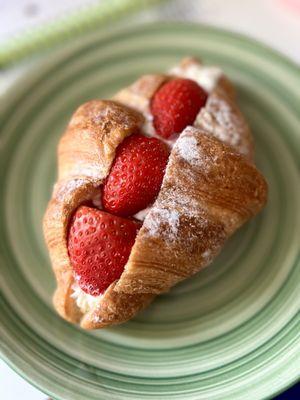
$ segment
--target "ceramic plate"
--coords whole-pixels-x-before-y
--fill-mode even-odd
[[[300,317],[299,313],[300,269],[299,247],[300,237],[300,198],[299,175],[300,145],[300,73],[296,66],[278,54],[258,43],[238,35],[198,25],[165,23],[132,28],[108,34],[93,32],[75,41],[16,84],[2,100],[0,123],[1,128],[0,209],[1,283],[1,341],[4,358],[20,374],[55,399],[140,399],[261,399],[273,396],[296,381],[300,370]],[[250,122],[256,142],[256,162],[266,177],[270,187],[269,203],[260,215],[238,231],[212,266],[157,299],[151,307],[132,321],[121,326],[96,332],[85,332],[59,318],[51,306],[51,298],[55,285],[42,235],[41,220],[55,180],[57,142],[73,110],[84,101],[94,98],[106,98],[144,73],[165,70],[186,55],[200,56],[206,63],[219,64],[236,84],[240,106]]]

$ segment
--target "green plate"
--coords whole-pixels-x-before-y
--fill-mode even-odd
[[[1,342],[4,359],[20,374],[49,395],[58,399],[181,399],[263,399],[278,393],[298,379],[300,368],[300,317],[299,313],[300,269],[299,245],[300,239],[300,198],[299,175],[300,145],[300,73],[296,66],[278,54],[258,43],[232,33],[192,24],[160,23],[107,33],[95,32],[78,39],[18,83],[2,101],[0,121],[1,130],[0,207],[1,285]],[[205,62],[221,65],[237,86],[240,105],[249,120],[255,136],[257,163],[267,178],[270,188],[270,198],[265,210],[235,235],[212,266],[157,299],[151,307],[132,321],[116,328],[93,332],[85,332],[59,318],[50,303],[55,284],[42,236],[41,221],[56,174],[56,144],[73,110],[81,103],[92,98],[105,98],[146,72],[162,71],[186,55],[200,56]]]

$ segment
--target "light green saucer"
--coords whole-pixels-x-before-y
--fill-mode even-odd
[[[18,82],[6,97],[1,100],[0,230],[1,270],[0,340],[4,358],[16,371],[42,390],[57,399],[83,400],[94,399],[124,400],[129,399],[204,399],[264,399],[276,394],[297,380],[300,372],[300,259],[299,254],[300,232],[300,73],[296,66],[278,54],[258,43],[232,33],[197,25],[170,23],[163,23],[134,28],[113,34],[93,33],[76,40],[63,51],[49,57],[49,61]],[[252,127],[256,143],[257,164],[264,173],[270,186],[269,201],[264,211],[235,235],[212,266],[156,300],[150,308],[134,320],[122,326],[97,332],[85,332],[61,320],[52,308],[51,298],[55,285],[42,235],[41,221],[55,178],[56,144],[73,110],[84,101],[94,98],[105,98],[146,72],[163,71],[186,55],[200,56],[206,62],[220,65],[237,85],[240,104]]]

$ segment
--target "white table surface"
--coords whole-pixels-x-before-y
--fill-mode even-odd
[[[146,21],[158,18],[179,19],[186,19],[210,24],[226,28],[249,35],[269,45],[290,57],[300,65],[300,0],[189,0],[175,0],[172,5],[167,4],[143,14]],[[74,10],[79,7],[94,3],[96,0],[43,0],[0,0],[0,43],[15,33],[52,19],[61,13]],[[0,399],[7,400],[44,400],[48,397],[29,384],[8,367],[4,362],[0,360]],[[22,74],[23,69],[28,69],[28,62],[27,66],[2,73],[1,80],[2,91],[12,83],[16,76]]]

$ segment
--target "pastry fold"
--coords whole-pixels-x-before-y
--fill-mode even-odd
[[[125,322],[150,303],[156,295],[169,290],[173,285],[191,276],[210,263],[222,248],[226,240],[244,223],[259,212],[267,201],[267,183],[253,163],[253,141],[249,128],[235,102],[235,91],[228,79],[221,75],[215,88],[209,95],[206,105],[197,116],[193,127],[187,127],[181,134],[172,149],[159,195],[146,217],[137,237],[124,271],[119,280],[111,284],[87,312],[81,312],[73,296],[74,278],[67,247],[68,225],[72,214],[79,205],[87,203],[99,192],[99,188],[108,174],[114,158],[116,149],[124,138],[142,129],[147,133],[154,135],[149,106],[151,99],[158,88],[173,75],[146,75],[131,86],[119,92],[112,101],[93,100],[81,106],[74,114],[58,145],[58,179],[44,217],[44,233],[57,283],[57,288],[54,297],[54,305],[60,315],[70,322],[79,323],[84,329],[94,329]],[[181,65],[183,69],[187,66],[199,62],[193,59],[184,59]]]
[[[194,274],[210,263],[222,248],[227,238],[247,220],[258,213],[266,200],[266,182],[254,165],[243,156],[205,131],[194,127],[188,127],[181,134],[172,150],[160,192],[153,206],[146,217],[137,237],[127,264],[115,288],[120,293],[153,293],[158,294],[169,290],[173,285]]]
[[[140,113],[111,101],[93,100],[83,105],[74,113],[68,126],[59,143],[58,150],[58,180],[54,187],[53,193],[44,217],[43,230],[57,282],[57,287],[53,300],[55,308],[62,317],[71,322],[81,324],[85,329],[102,327],[129,319],[150,302],[153,296],[148,294],[136,295],[118,294],[113,291],[114,285],[110,286],[93,309],[83,315],[72,296],[75,282],[67,247],[68,225],[73,212],[81,205],[91,200],[97,193],[101,184],[108,174],[115,155],[115,150],[125,137],[138,131],[142,125],[144,119]]]

